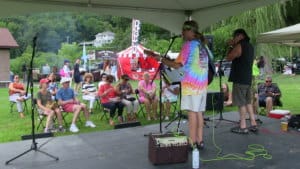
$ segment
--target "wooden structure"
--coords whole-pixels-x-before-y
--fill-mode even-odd
[[[11,34],[8,29],[4,28],[0,28],[0,60],[1,58],[0,67],[0,87],[7,87],[9,82],[10,82],[10,49],[18,47],[18,45],[17,43]]]

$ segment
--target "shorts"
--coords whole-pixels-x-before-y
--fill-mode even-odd
[[[78,75],[74,75],[74,82],[76,83],[80,83],[81,81],[81,77],[79,73]]]
[[[162,97],[162,102],[176,102],[177,100],[177,96],[173,96],[169,97]]]
[[[141,96],[143,97],[139,97],[139,101],[140,103],[144,103],[147,98],[148,100],[148,98]],[[154,99],[151,100],[158,100],[157,96],[155,96]]]
[[[242,106],[246,106],[247,104],[251,104],[252,100],[252,90],[250,85],[245,85],[241,84],[233,83],[232,96],[233,105],[241,107]]]
[[[62,107],[65,112],[73,112],[74,109],[72,108],[76,105],[78,105],[78,103],[74,103],[76,102],[72,103],[68,103],[63,105]]]
[[[206,110],[206,103],[207,91],[204,92],[198,95],[192,95],[182,96],[181,105],[181,110],[185,110],[202,113]]]

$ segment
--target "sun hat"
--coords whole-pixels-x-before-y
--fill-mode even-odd
[[[39,83],[41,84],[45,83],[49,83],[49,80],[46,78],[44,78],[40,80]]]
[[[62,84],[66,82],[70,82],[72,80],[70,78],[66,77],[62,77],[60,81],[60,84]]]

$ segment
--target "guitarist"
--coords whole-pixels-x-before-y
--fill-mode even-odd
[[[198,149],[204,149],[203,134],[203,124],[204,126],[203,114],[205,110],[206,104],[206,100],[208,81],[208,49],[204,49],[206,48],[204,44],[205,42],[204,38],[202,34],[198,32],[198,25],[194,20],[189,20],[184,22],[182,29],[182,36],[184,43],[182,47],[179,55],[176,60],[172,61],[166,58],[161,57],[158,55],[152,55],[158,60],[164,64],[168,66],[176,69],[177,68],[183,67],[184,73],[182,81],[181,80],[182,91],[181,110],[188,112],[189,126],[189,135],[191,142],[190,141],[191,146],[196,145]]]

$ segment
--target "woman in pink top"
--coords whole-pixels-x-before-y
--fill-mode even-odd
[[[99,91],[98,89],[98,94],[100,98],[102,106],[110,110],[110,115],[109,124],[113,126],[114,124],[113,118],[117,108],[118,110],[118,118],[119,122],[123,122],[123,118],[122,116],[124,105],[121,101],[120,97],[117,96],[117,93],[116,93],[114,88],[111,83],[112,83],[114,78],[112,75],[108,75],[106,79],[106,83],[100,86]]]
[[[148,118],[146,119],[151,120],[152,117],[155,121],[156,119],[157,111],[157,107],[158,99],[156,95],[156,84],[151,82],[149,74],[146,71],[143,76],[144,80],[140,81],[138,85],[139,95],[140,102],[145,104],[145,106]]]

